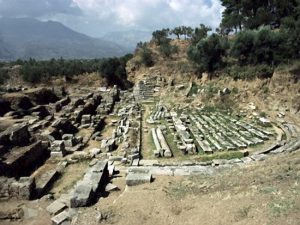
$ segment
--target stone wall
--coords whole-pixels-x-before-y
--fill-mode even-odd
[[[35,183],[34,179],[33,179],[29,177],[23,177],[18,180],[18,181],[14,178],[12,178],[0,177],[0,199],[16,198],[22,200],[27,200],[31,199],[34,195]]]
[[[9,177],[20,177],[25,175],[30,171],[33,169],[42,162],[44,158],[48,155],[47,147],[43,145],[41,141],[37,141],[29,146],[18,148],[14,148],[9,152],[4,155],[3,154],[3,159],[5,159],[0,162],[0,175],[3,175]]]

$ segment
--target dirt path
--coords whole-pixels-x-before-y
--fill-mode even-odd
[[[97,204],[91,208],[82,209],[76,224],[95,224],[100,211],[104,218],[102,222],[104,224],[136,225],[140,224],[153,225],[160,224],[169,225],[175,225],[180,224],[187,225],[202,224],[206,225],[233,224],[270,224],[279,225],[283,224],[298,225],[300,220],[300,188],[299,183],[300,159],[300,151],[295,153],[282,155],[281,157],[271,157],[264,161],[251,164],[239,167],[210,176],[180,177],[155,177],[154,183],[126,188],[124,186],[124,176],[122,173],[119,178],[112,180],[118,185],[120,185],[121,191],[112,193],[106,198],[101,198]]]

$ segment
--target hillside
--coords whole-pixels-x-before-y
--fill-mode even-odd
[[[110,33],[102,38],[109,40],[106,50],[110,47],[111,41],[135,49],[133,54],[108,58],[82,59],[85,55],[75,59],[21,60],[0,63],[0,224],[15,225],[85,225],[108,224],[133,225],[221,225],[300,225],[300,46],[300,12],[299,1],[276,1],[262,2],[219,0],[224,9],[221,23],[217,29],[201,24],[197,27],[179,24],[175,27],[152,31],[152,39],[147,42],[147,33],[138,31]],[[0,56],[10,58],[17,54],[33,54],[37,56],[59,54],[63,48],[66,54],[94,54],[96,40],[75,32],[55,22],[41,22],[29,19],[7,20],[14,24],[3,28],[5,34],[0,37]],[[195,4],[188,1],[176,1],[177,9],[186,9],[178,6],[190,6],[182,13],[189,15],[192,7],[199,12]],[[142,1],[155,5],[158,1]],[[137,35],[142,39],[135,46]],[[126,19],[132,19],[125,9]],[[162,25],[166,22],[157,17]],[[25,51],[23,44],[31,51]]]
[[[217,71],[214,77],[210,80],[207,73],[199,74],[193,63],[187,58],[187,48],[191,42],[184,40],[172,40],[171,44],[178,47],[178,52],[170,57],[164,57],[159,51],[159,47],[152,42],[146,44],[152,53],[153,65],[148,67],[140,63],[141,55],[137,52],[127,65],[128,78],[131,82],[136,83],[143,80],[147,80],[157,76],[165,80],[166,87],[161,89],[161,99],[163,99],[171,104],[180,104],[185,107],[214,106],[224,108],[229,108],[238,113],[249,107],[249,104],[254,104],[257,111],[272,117],[276,118],[277,113],[283,112],[296,119],[300,112],[300,89],[298,77],[299,77],[299,62],[292,65],[279,67],[275,69],[271,78],[264,79],[256,78],[247,80],[241,79],[234,79],[227,74],[227,69],[223,70]],[[231,94],[227,96],[223,97],[217,92],[225,88],[231,89]],[[182,91],[178,91],[177,86],[181,86],[185,87]],[[192,83],[192,88],[189,95],[188,89]],[[249,112],[251,117],[251,109]]]
[[[25,59],[30,57],[38,59],[62,58],[93,58],[119,56],[123,55],[127,53],[122,47],[112,42],[90,37],[72,30],[60,23],[51,21],[43,22],[30,18],[10,19],[12,18],[0,18],[0,60],[14,60],[20,58]]]

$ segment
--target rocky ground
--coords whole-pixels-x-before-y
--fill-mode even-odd
[[[146,78],[142,77],[136,81],[134,90],[122,91],[115,87],[101,87],[91,79],[85,81],[85,85],[61,86],[61,81],[56,81],[55,88],[2,87],[0,106],[0,224],[170,224],[299,224],[300,195],[299,180],[300,129],[299,122],[298,94],[299,85],[277,75],[260,87],[256,87],[255,81],[243,85],[236,81],[220,79],[211,81],[205,79],[174,83],[161,75]],[[277,99],[276,95],[280,90],[278,83],[282,84],[284,96]],[[292,88],[296,93],[289,92],[287,88]],[[265,87],[269,88],[267,93]]]
[[[179,224],[294,224],[298,224],[299,220],[300,189],[299,184],[299,151],[291,154],[284,154],[279,157],[271,157],[264,161],[225,169],[211,175],[184,177],[156,176],[153,183],[130,187],[125,187],[125,174],[121,173],[113,181],[121,190],[112,192],[108,195],[100,198],[96,204],[90,207],[80,208],[72,224]],[[42,224],[51,224],[49,215],[44,208],[54,200],[43,199],[24,203],[18,201],[15,205],[30,209],[32,215],[21,220],[2,221],[1,224]],[[1,204],[2,208],[6,205]]]

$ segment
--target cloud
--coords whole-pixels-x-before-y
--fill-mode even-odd
[[[0,16],[7,17],[34,17],[36,18],[41,17],[52,16],[57,14],[76,15],[80,15],[81,11],[79,7],[71,0],[0,0]]]
[[[145,30],[150,31],[167,27],[172,28],[176,26],[185,25],[195,27],[202,23],[214,28],[218,26],[221,20],[221,16],[223,9],[219,0],[0,0],[0,16],[6,16],[15,17],[28,16],[38,18],[45,20],[49,19],[61,22],[70,27],[78,31],[94,36],[100,36],[111,31],[134,30]]]
[[[110,26],[115,27],[142,29],[156,29],[164,27],[172,27],[182,25],[196,26],[202,23],[206,24],[214,28],[218,26],[220,22],[223,9],[219,1],[220,0],[72,0],[85,14],[110,24]]]

